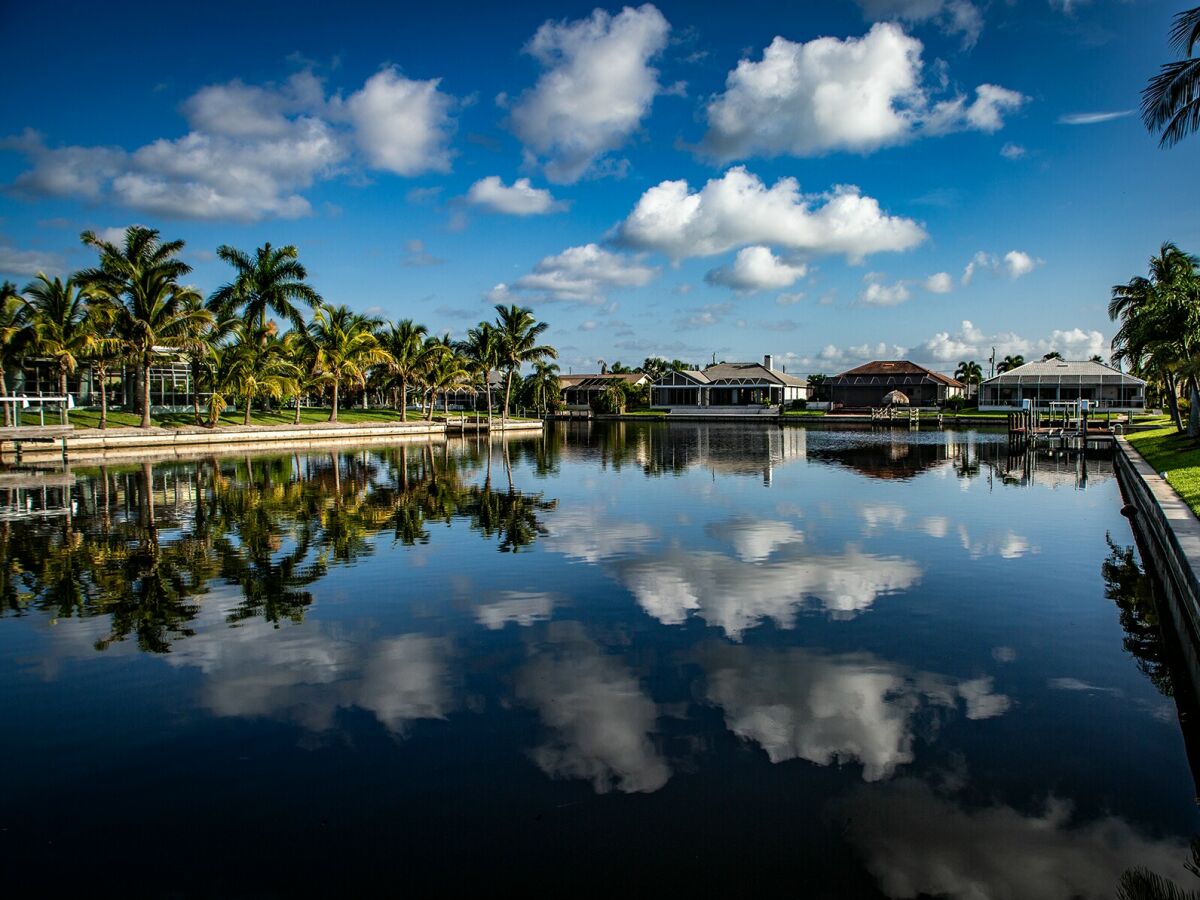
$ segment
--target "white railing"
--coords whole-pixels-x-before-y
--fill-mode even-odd
[[[38,412],[40,426],[46,426],[46,409],[48,404],[53,406],[58,413],[60,424],[64,425],[68,424],[68,410],[74,408],[74,401],[72,395],[48,396],[0,396],[0,404],[12,404],[3,408],[7,411],[3,421],[11,423],[11,427],[22,427],[22,412],[36,404]]]

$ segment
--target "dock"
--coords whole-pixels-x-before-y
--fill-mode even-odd
[[[1125,423],[1119,418],[1114,422],[1109,415],[1103,419],[1085,404],[1078,401],[1052,402],[1046,409],[1036,410],[1031,406],[1008,415],[1008,434],[1010,443],[1023,445],[1036,449],[1060,450],[1069,452],[1110,451],[1115,448],[1117,436],[1123,433]]]

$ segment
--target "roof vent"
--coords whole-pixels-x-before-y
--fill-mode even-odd
[[[773,371],[773,356],[769,354],[763,356],[763,365],[768,371]]]

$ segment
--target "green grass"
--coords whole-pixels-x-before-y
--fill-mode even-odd
[[[627,410],[621,415],[645,418],[664,418],[669,414],[663,410]]]
[[[1128,441],[1157,472],[1166,473],[1167,480],[1196,514],[1200,517],[1200,446],[1183,434],[1178,433],[1172,424],[1166,427],[1133,433],[1127,436]]]
[[[820,417],[825,415],[824,410],[787,410],[782,414],[787,417]]]
[[[341,408],[337,419],[340,424],[387,423],[405,421],[422,421],[423,417],[415,411],[408,411],[406,417],[394,410],[378,409],[366,410]],[[250,425],[259,426],[293,425],[295,416],[294,408],[268,413],[253,411]],[[194,426],[194,417],[191,411],[151,415],[154,426],[169,428]],[[110,428],[140,426],[140,414],[119,410],[109,410],[107,423]],[[70,423],[77,428],[97,428],[100,411],[77,409],[70,412]],[[328,421],[329,409],[313,407],[301,409],[301,424],[323,423]],[[219,426],[242,426],[243,413],[231,412],[220,416]],[[25,424],[34,424],[33,418],[26,413]],[[435,411],[435,418],[443,414]],[[457,417],[457,413],[452,412],[450,417]],[[59,420],[54,414],[54,425]]]

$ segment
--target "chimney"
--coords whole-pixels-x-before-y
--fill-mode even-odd
[[[773,359],[772,355],[768,354],[763,356],[763,364],[766,369],[773,371]]]

